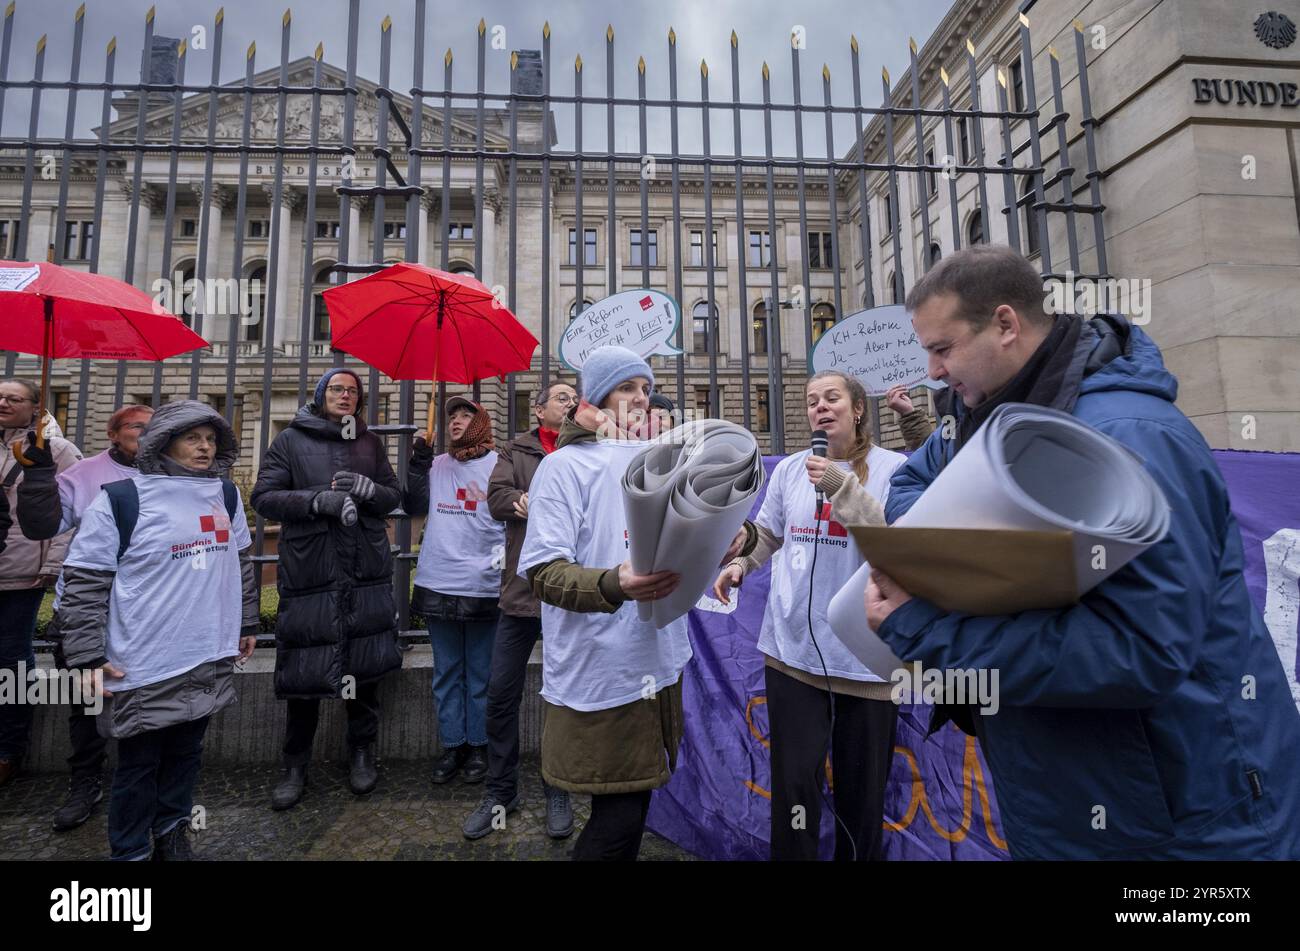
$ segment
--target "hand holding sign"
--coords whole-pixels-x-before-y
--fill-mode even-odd
[[[918,341],[905,308],[901,305],[888,305],[858,312],[837,323],[823,334],[814,347],[812,362],[814,372],[837,370],[859,379],[870,396],[882,396],[898,385],[908,387],[921,384],[937,389],[944,384],[928,379],[928,355]]]
[[[676,332],[681,313],[675,301],[663,292],[645,289],[638,289],[618,293],[589,306],[566,328],[559,347],[559,358],[569,369],[580,370],[590,354],[599,347],[612,345],[624,347],[643,357],[654,354],[672,356],[681,352],[668,342]]]

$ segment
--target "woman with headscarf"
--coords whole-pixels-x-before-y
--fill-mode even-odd
[[[490,416],[481,406],[459,395],[446,401],[445,411],[449,450],[436,458],[423,438],[415,439],[403,505],[410,516],[428,515],[416,569],[412,610],[425,617],[434,659],[433,688],[436,705],[441,753],[434,763],[431,779],[436,785],[451,781],[459,772],[466,783],[482,782],[488,770],[486,709],[494,633],[498,619],[501,570],[505,562],[505,526],[488,511],[488,489],[497,460]]]

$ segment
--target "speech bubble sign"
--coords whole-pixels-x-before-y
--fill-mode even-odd
[[[861,311],[848,316],[825,331],[814,346],[812,364],[814,372],[835,370],[857,378],[871,396],[883,396],[891,387],[902,384],[910,387],[922,384],[932,389],[942,388],[945,384],[928,377],[928,355],[917,339],[904,305],[886,305]]]
[[[644,288],[620,292],[594,303],[576,317],[564,331],[559,346],[558,358],[572,370],[579,371],[591,352],[603,346],[615,345],[625,347],[643,357],[654,355],[675,356],[682,352],[668,342],[676,332],[680,319],[680,309],[674,299],[663,292]]]

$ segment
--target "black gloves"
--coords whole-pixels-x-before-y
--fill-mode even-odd
[[[435,455],[434,449],[427,444],[423,436],[419,436],[413,441],[410,465],[414,468],[418,468],[426,471],[430,468]]]
[[[36,432],[27,432],[26,445],[21,447],[24,469],[24,479],[29,480],[34,477],[45,480],[55,478],[55,462],[48,440],[43,447],[36,447]]]
[[[375,494],[375,485],[371,479],[363,475],[344,470],[335,473],[332,480],[334,489],[342,492],[346,492],[358,502],[364,502],[370,500]]]
[[[352,499],[347,493],[340,491],[327,490],[318,493],[313,499],[311,509],[313,513],[337,518],[345,526],[350,527],[356,524],[358,516],[356,507]]]

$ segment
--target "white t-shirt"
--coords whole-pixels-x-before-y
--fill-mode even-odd
[[[122,465],[110,458],[109,450],[84,459],[58,474],[57,483],[62,511],[62,518],[59,529],[59,534],[78,528],[84,513],[97,496],[104,484],[132,478],[138,474],[136,468]],[[61,572],[56,584],[53,606],[57,611],[64,585]]]
[[[107,494],[101,491],[84,513],[64,565],[116,572],[111,592],[107,628],[106,659],[126,676],[111,683],[110,689],[128,690],[163,681],[205,663],[237,655],[242,617],[242,590],[238,551],[252,545],[242,503],[237,507],[234,519],[228,517],[219,479],[136,474],[135,479],[140,501],[139,515],[127,550],[118,562],[119,535]]]
[[[487,489],[499,454],[492,451],[476,459],[461,463],[445,452],[433,460],[429,474],[429,512],[417,563],[415,583],[421,587],[444,594],[477,597],[497,597],[500,591],[501,570],[505,563],[505,525],[492,517],[487,505]]]
[[[613,614],[570,612],[544,602],[540,608],[544,635],[542,697],[551,703],[582,711],[608,709],[636,701],[676,682],[692,655],[685,616],[657,631],[652,621],[641,621],[635,601],[627,601]],[[562,558],[592,569],[617,566],[628,559],[627,527],[621,481],[633,456],[646,447],[643,441],[598,440],[567,446],[546,456],[535,473],[530,487],[528,528],[518,564],[518,574],[525,578],[528,568]]]
[[[828,501],[820,525],[816,525],[816,489],[809,480],[805,464],[811,449],[783,459],[772,472],[764,502],[755,522],[783,540],[783,546],[772,556],[770,589],[758,643],[759,650],[787,665],[809,673],[862,681],[881,681],[834,636],[826,616],[831,599],[865,562],[859,549],[843,525],[830,518]],[[866,490],[884,505],[888,496],[890,476],[908,460],[903,454],[873,446],[867,456],[868,474]],[[812,572],[815,568],[815,584],[812,588],[812,629],[816,635],[815,646],[809,631],[808,612]],[[819,528],[815,567],[813,563],[813,542]],[[851,471],[848,461],[837,461],[842,469]]]

